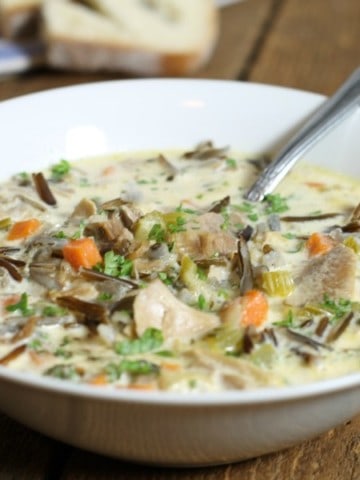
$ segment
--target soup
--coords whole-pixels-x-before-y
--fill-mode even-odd
[[[12,369],[107,388],[199,392],[293,385],[342,375],[360,370],[359,236],[360,210],[357,206],[359,181],[303,163],[297,166],[276,191],[259,203],[244,202],[243,193],[267,162],[266,158],[252,159],[226,148],[217,148],[210,142],[205,142],[188,151],[139,152],[82,160],[73,164],[63,159],[43,172],[17,174],[0,187],[0,272],[1,292],[0,363]]]

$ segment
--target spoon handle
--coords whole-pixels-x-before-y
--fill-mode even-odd
[[[265,195],[274,190],[278,184],[294,165],[299,158],[332,129],[342,121],[360,102],[360,68],[357,68],[345,82],[335,93],[335,94],[325,101],[315,113],[290,140],[277,156],[264,170],[246,193],[245,198],[251,201],[261,201]]]

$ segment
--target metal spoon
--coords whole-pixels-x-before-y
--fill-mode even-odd
[[[346,117],[350,114],[355,107],[360,105],[360,68],[358,68],[352,74],[332,96],[324,102],[316,112],[290,140],[282,149],[273,161],[267,166],[254,183],[245,194],[245,198],[251,201],[261,201],[265,195],[273,191],[278,184],[301,157],[307,151],[328,133]]]

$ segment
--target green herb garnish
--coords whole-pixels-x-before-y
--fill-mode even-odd
[[[83,219],[79,224],[79,229],[73,234],[71,238],[74,240],[79,239],[83,237],[86,224],[86,223]]]
[[[66,175],[70,172],[71,168],[71,164],[66,160],[62,159],[61,161],[51,167],[51,175],[52,180],[57,181],[62,181]]]
[[[105,371],[110,381],[114,381],[120,378],[123,373],[128,373],[135,376],[138,375],[145,375],[159,372],[159,366],[157,365],[142,359],[136,360],[132,360],[124,359],[118,364],[112,363],[106,366]]]
[[[47,305],[49,306],[45,306],[42,311],[42,315],[50,317],[55,317],[65,315],[67,312],[67,310],[56,305]]]
[[[6,310],[10,312],[14,312],[18,310],[25,316],[29,316],[33,314],[34,313],[34,309],[28,306],[28,297],[27,293],[22,293],[19,301],[16,303],[6,306]]]
[[[273,322],[273,325],[280,327],[293,327],[294,325],[294,318],[293,311],[291,310],[289,310],[286,315],[284,319],[276,322]]]
[[[59,364],[50,368],[44,372],[44,375],[49,376],[55,377],[61,379],[74,379],[79,377],[79,375],[76,370],[74,366],[70,364]]]
[[[129,340],[125,340],[116,344],[115,349],[116,353],[123,355],[130,355],[148,352],[158,349],[163,343],[164,339],[161,331],[155,328],[147,328],[141,337],[135,339]]]
[[[107,301],[111,299],[113,295],[111,293],[107,292],[101,292],[98,296],[98,300],[101,301]]]
[[[166,232],[162,225],[158,223],[157,223],[152,226],[152,227],[148,235],[148,240],[153,240],[158,243],[163,243],[165,240],[166,236]]]
[[[197,305],[200,310],[205,310],[207,307],[207,303],[205,298],[203,294],[200,294],[198,298]]]
[[[176,219],[175,223],[169,223],[167,226],[168,229],[170,233],[176,233],[181,232],[186,230],[184,227],[186,220],[180,216],[179,215]]]
[[[237,167],[237,163],[235,159],[231,158],[226,158],[226,162],[228,167],[231,168],[235,168]]]
[[[168,276],[166,272],[158,272],[158,276],[162,282],[166,285],[172,285],[173,283],[172,279]]]
[[[326,310],[334,316],[336,320],[340,319],[346,314],[352,311],[352,301],[345,299],[340,299],[337,301],[330,299],[328,295],[324,295],[324,300],[320,307]]]
[[[125,258],[124,256],[116,254],[114,251],[110,250],[111,251],[106,252],[104,256],[104,262],[102,267],[101,267],[104,273],[111,276],[118,277],[124,276],[128,276],[132,273],[133,267],[133,262]]]
[[[264,202],[266,202],[267,206],[265,210],[265,213],[269,214],[276,213],[281,213],[287,211],[289,208],[287,204],[287,200],[279,194],[269,194],[264,197]]]
[[[38,338],[33,338],[27,345],[27,347],[37,352],[43,350],[43,346],[42,341]]]

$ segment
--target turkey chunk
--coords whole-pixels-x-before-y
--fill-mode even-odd
[[[287,299],[287,303],[294,306],[300,306],[310,303],[321,303],[326,295],[335,300],[342,298],[351,299],[354,293],[355,283],[357,257],[352,250],[342,245],[338,245],[327,253],[315,257],[307,262],[307,263],[296,280],[296,287],[294,291]]]
[[[156,328],[162,330],[164,338],[168,340],[173,340],[177,339],[187,342],[200,338],[220,325],[220,320],[217,316],[211,313],[206,313],[190,307],[178,300],[164,284],[159,280],[155,280],[147,287],[140,291],[135,300],[134,305],[134,315],[137,333],[140,337],[147,328]]]

